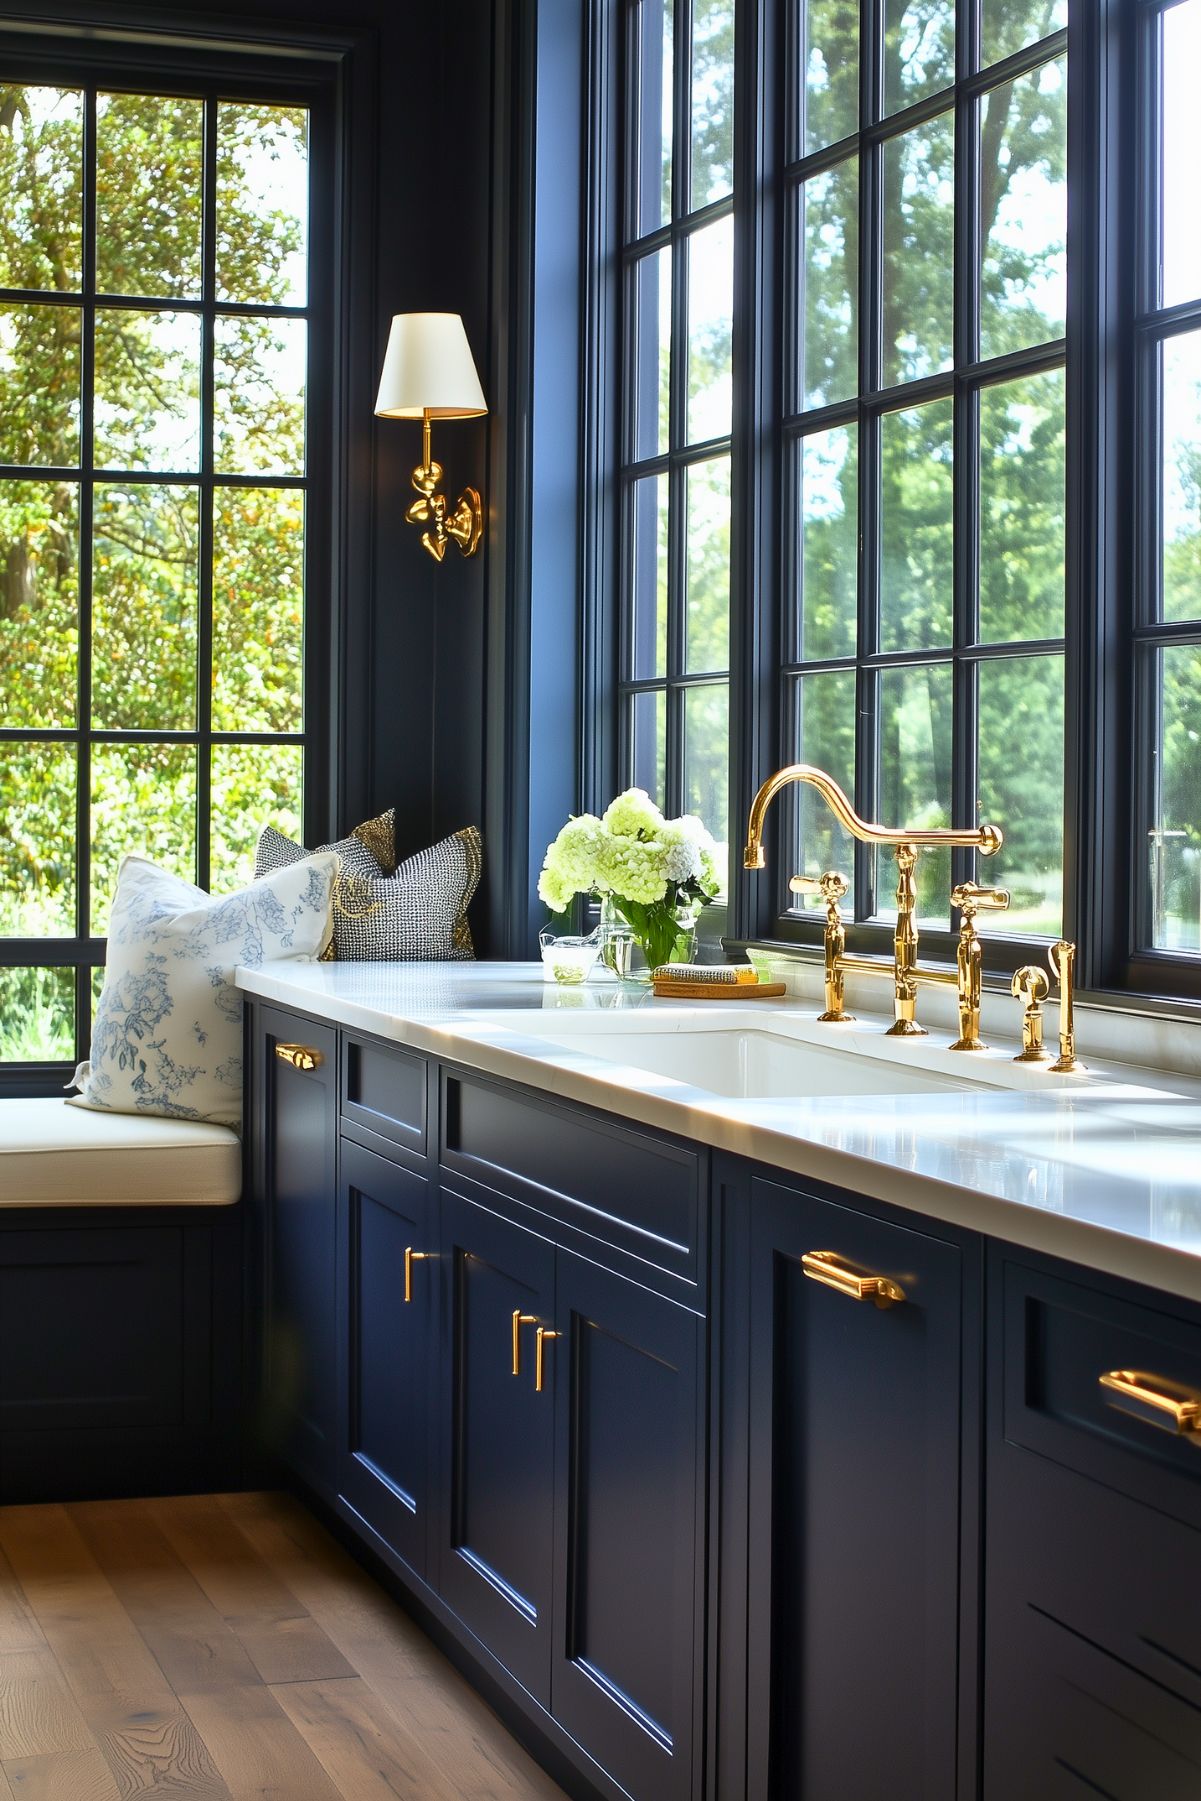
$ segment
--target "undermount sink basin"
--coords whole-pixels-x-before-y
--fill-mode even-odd
[[[521,1026],[510,1016],[509,1025],[547,1040],[547,1050],[558,1047],[622,1067],[623,1071],[649,1073],[721,1096],[740,1099],[915,1094],[962,1092],[978,1085],[974,1082],[852,1049],[812,1044],[766,1027],[748,1025],[706,1030],[610,1030],[601,1016],[569,1023],[542,1017]]]

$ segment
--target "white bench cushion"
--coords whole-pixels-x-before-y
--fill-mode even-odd
[[[0,1206],[141,1205],[228,1205],[238,1201],[241,1190],[241,1144],[235,1131],[221,1125],[148,1116],[98,1112],[71,1106],[60,1098],[0,1099]]]

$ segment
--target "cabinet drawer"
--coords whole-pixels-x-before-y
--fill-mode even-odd
[[[426,1152],[427,1120],[427,1063],[421,1056],[346,1036],[344,1043],[341,1101],[341,1117],[421,1156]]]
[[[1103,1287],[1073,1282],[1009,1261],[1004,1265],[1004,1432],[1006,1439],[1201,1528],[1201,1432],[1178,1432],[1168,1411],[1101,1381],[1103,1376],[1134,1378],[1133,1388],[1154,1397],[1201,1400],[1201,1323],[1143,1306]]]
[[[595,1120],[588,1114],[515,1091],[445,1073],[442,1160],[447,1168],[518,1198],[537,1211],[647,1264],[699,1285],[702,1229],[702,1159],[698,1153],[665,1138]]]
[[[1194,1801],[1201,1792],[1201,1713],[1168,1687],[1145,1679],[1048,1615],[1031,1610],[1025,1631],[1002,1651],[989,1685],[984,1783],[984,1801],[1097,1801]]]

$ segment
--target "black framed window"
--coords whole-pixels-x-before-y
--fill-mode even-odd
[[[1135,340],[1137,547],[1135,642],[1138,815],[1135,841],[1147,854],[1136,858],[1136,935],[1142,952],[1201,955],[1201,238],[1197,226],[1196,178],[1201,146],[1196,80],[1201,69],[1201,0],[1160,0],[1139,6],[1137,46],[1139,181]]]
[[[729,810],[729,718],[733,268],[734,0],[640,0],[626,8],[624,59],[624,195],[622,241],[622,401],[618,551],[620,577],[619,776],[645,788],[669,813],[694,812],[723,839]]]
[[[788,41],[784,163],[783,432],[784,538],[779,759],[822,765],[854,795],[860,814],[894,825],[971,826],[986,818],[1004,826],[1007,844],[982,877],[1011,888],[1011,911],[989,916],[989,937],[1055,937],[1063,930],[1067,148],[1066,9],[1052,0],[923,0],[791,1],[782,23]],[[863,924],[895,918],[889,862],[844,834],[810,790],[790,800],[785,852],[776,864],[778,933],[795,936],[799,909],[784,886],[792,869],[840,868],[851,880],[855,919]],[[925,926],[950,931],[950,887],[978,871],[967,852],[928,853],[919,861],[919,914]]]
[[[152,78],[143,86],[101,70],[24,69],[15,58],[0,81],[0,818],[0,1063],[58,1064],[86,1053],[108,908],[121,855],[134,850],[218,889],[250,874],[254,842],[265,822],[300,833],[319,735],[306,693],[317,639],[310,622],[316,530],[308,501],[314,473],[312,322],[323,246],[310,240],[317,167],[312,100],[260,85]]]

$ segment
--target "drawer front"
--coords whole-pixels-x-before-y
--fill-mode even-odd
[[[1004,1648],[991,1675],[986,1704],[984,1801],[1097,1801],[1194,1801],[1201,1792],[1201,1713],[1171,1689],[1149,1681],[1049,1617],[1031,1611],[1024,1633]]]
[[[703,1162],[699,1153],[660,1137],[599,1121],[582,1112],[449,1072],[444,1077],[442,1161],[448,1169],[514,1196],[544,1215],[568,1225],[595,1242],[610,1245],[647,1265],[700,1284]]]
[[[1162,1513],[1049,1461],[1003,1445],[990,1452],[986,1668],[1005,1663],[1039,1617],[1058,1622],[1065,1632],[1102,1648],[1130,1670],[1179,1695],[1201,1717],[1201,1613],[1195,1602],[1201,1575],[1201,1534]]]
[[[341,1118],[424,1157],[427,1146],[427,1062],[421,1056],[346,1036],[344,1042],[341,1100]]]
[[[1192,1396],[1201,1412],[1201,1323],[1142,1306],[1101,1286],[1072,1282],[1009,1260],[1004,1266],[1004,1438],[1197,1527],[1201,1527],[1201,1431],[1179,1431],[1167,1403],[1188,1406]]]

